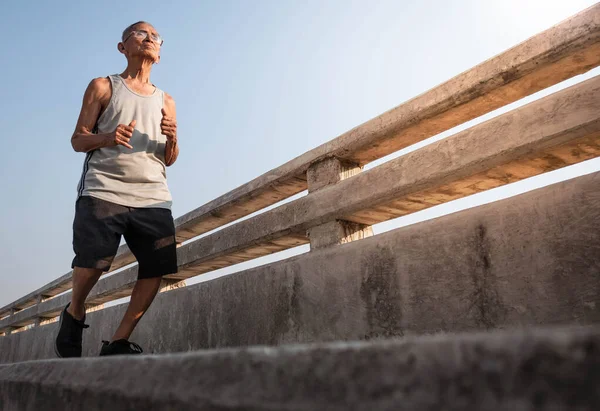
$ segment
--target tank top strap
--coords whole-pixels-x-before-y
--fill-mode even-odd
[[[111,83],[111,87],[113,95],[119,94],[119,93],[125,86],[122,79],[119,74],[112,74],[114,75],[109,75],[108,77]]]

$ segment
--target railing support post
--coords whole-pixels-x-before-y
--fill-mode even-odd
[[[104,309],[104,303],[96,304],[87,304],[86,302],[85,306],[86,310],[86,314],[92,312]]]
[[[184,280],[163,279],[160,287],[159,292],[164,292],[186,286],[186,284],[185,280]]]
[[[327,247],[338,244],[341,244],[371,236],[373,235],[372,227],[368,225],[341,220],[334,220],[309,229],[307,234],[310,240],[310,244],[311,250]],[[308,189],[309,194],[335,184],[340,181],[353,176],[361,172],[363,168],[360,165],[337,158],[331,157],[318,162],[311,165],[307,172]]]

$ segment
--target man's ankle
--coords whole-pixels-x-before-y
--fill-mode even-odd
[[[67,309],[67,311],[71,316],[77,320],[82,321],[85,315],[85,307],[83,308],[77,308],[72,305],[74,304],[71,304]]]
[[[119,335],[115,334],[110,340],[109,342],[112,343],[116,341],[123,340],[129,341],[129,336],[121,335]]]

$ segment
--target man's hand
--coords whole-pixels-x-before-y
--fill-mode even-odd
[[[162,114],[161,127],[161,133],[167,137],[167,140],[173,143],[177,143],[177,124],[173,117],[168,116],[164,108],[160,110]]]
[[[129,125],[119,124],[113,133],[111,133],[111,137],[113,145],[122,145],[130,149],[134,148],[128,143],[133,134],[134,128],[136,124],[136,120],[132,120]]]

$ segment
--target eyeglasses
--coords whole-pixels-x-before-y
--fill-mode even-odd
[[[150,34],[145,30],[133,30],[123,41],[124,44],[131,36],[135,36],[137,38],[141,40],[145,40],[148,36],[154,42],[161,46],[165,42],[159,34]]]

